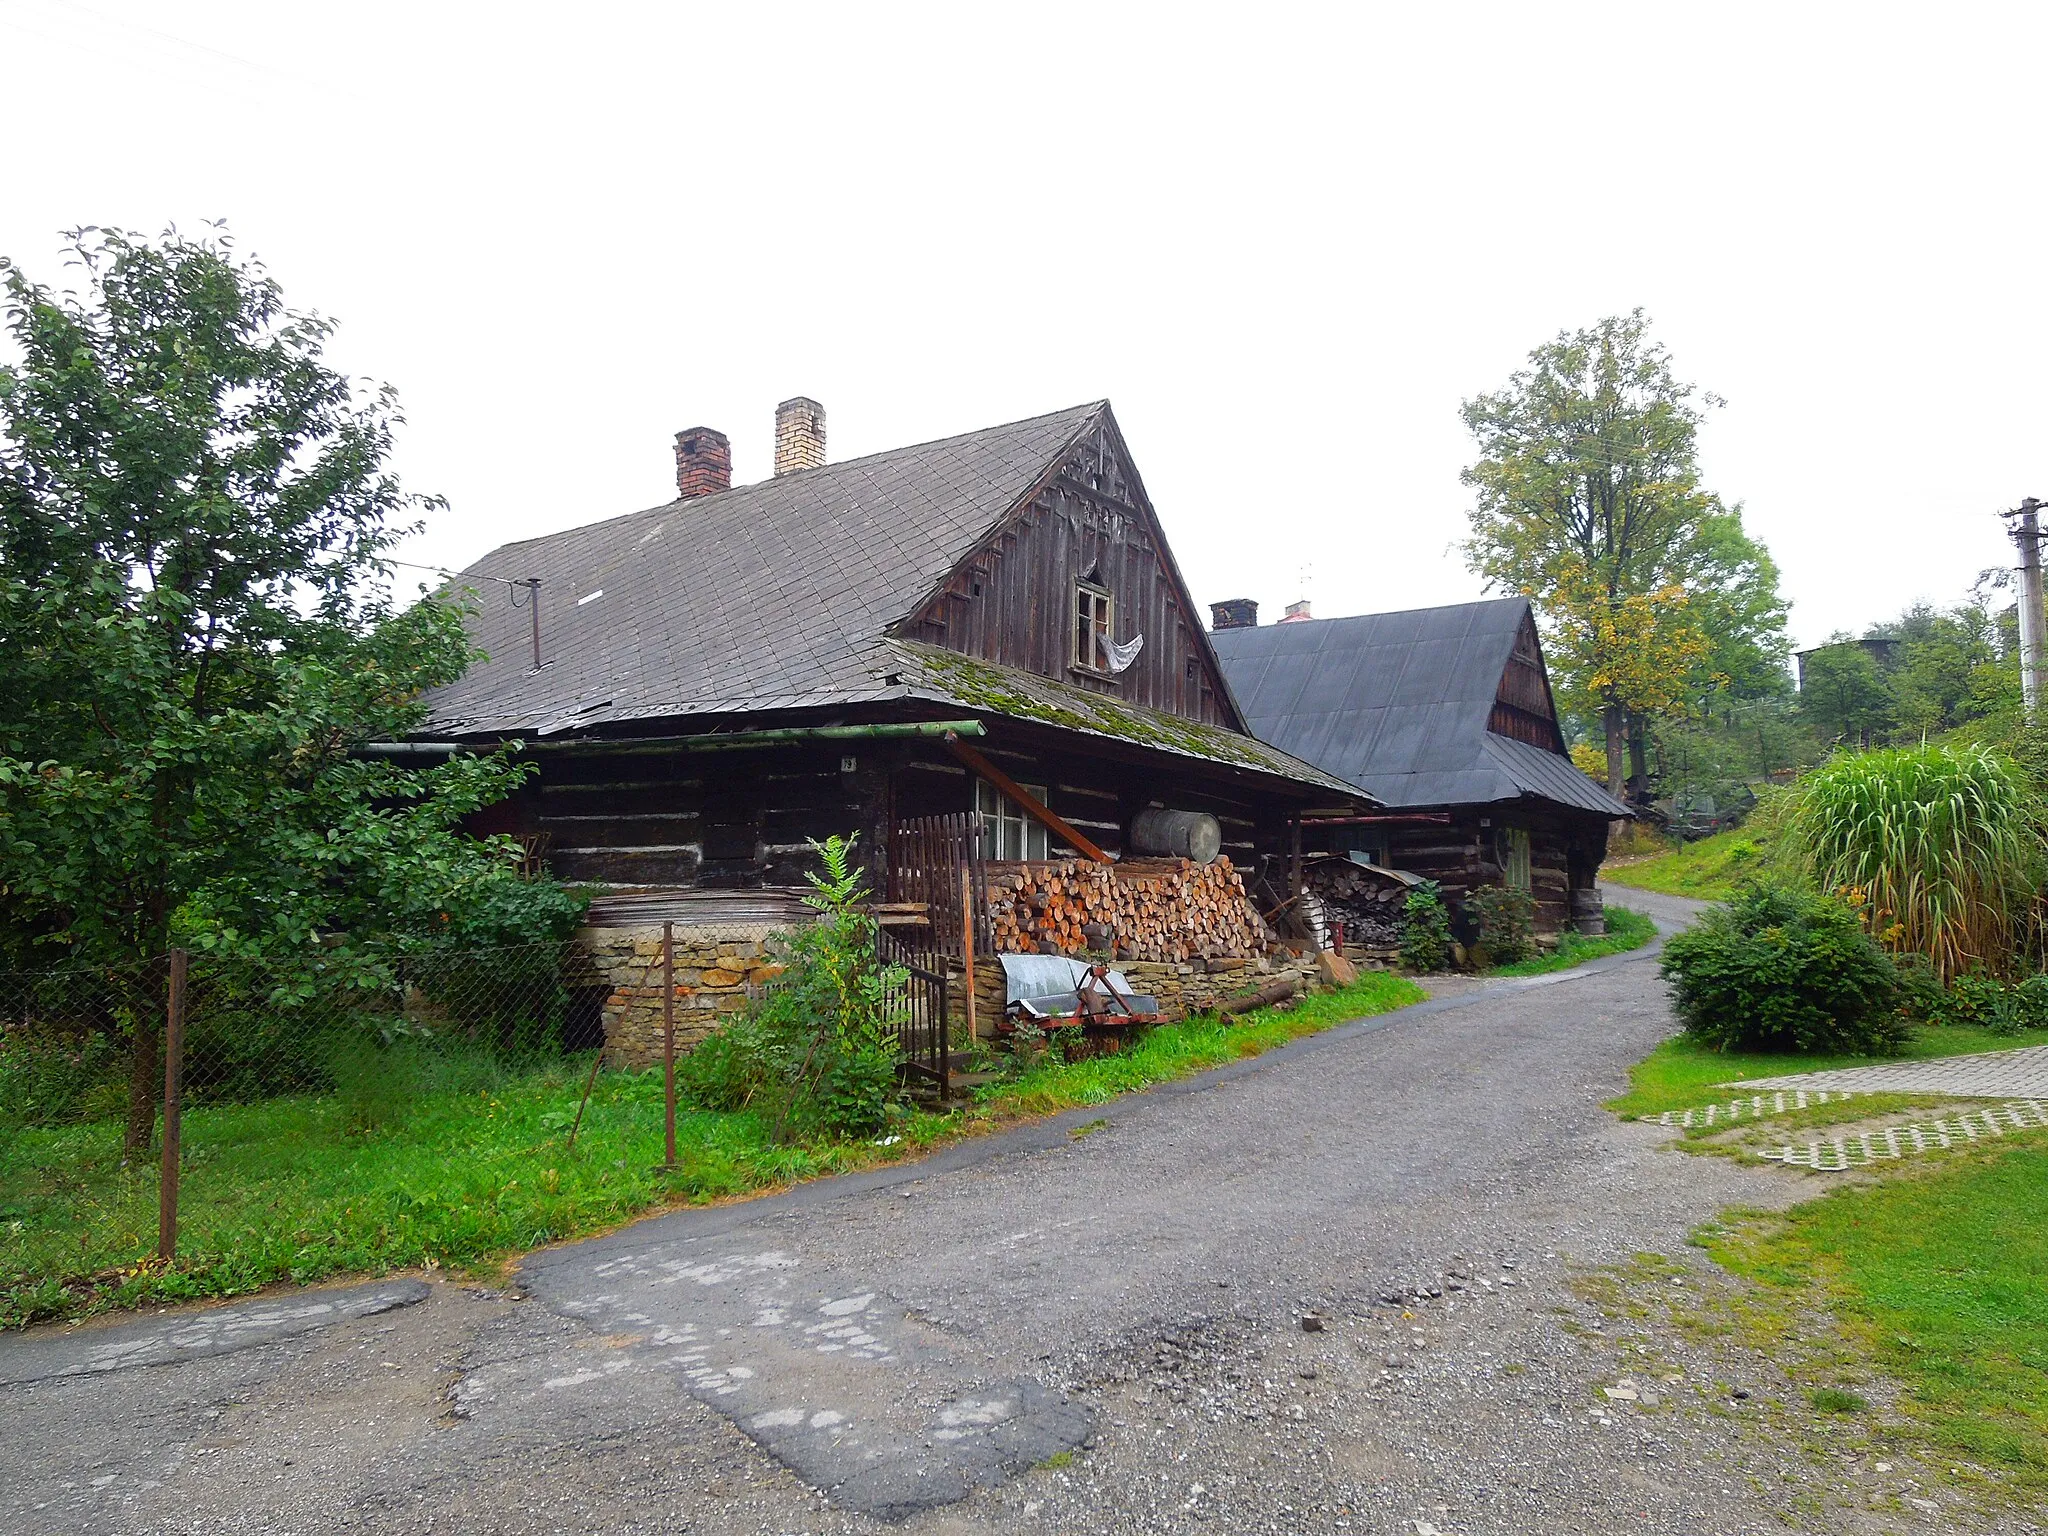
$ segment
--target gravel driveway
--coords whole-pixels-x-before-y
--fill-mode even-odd
[[[336,1305],[327,1324],[269,1335],[252,1327],[227,1351],[167,1356],[149,1319],[72,1330],[75,1358],[113,1366],[61,1375],[64,1334],[0,1340],[0,1528],[16,1532],[711,1531],[1587,1533],[2035,1528],[2009,1511],[1980,1517],[1931,1470],[1813,1423],[1767,1360],[1659,1321],[1728,1289],[1684,1240],[1725,1205],[1778,1205],[1816,1192],[1809,1176],[1660,1151],[1670,1133],[1616,1121],[1599,1106],[1671,1025],[1651,958],[1638,953],[1557,977],[1493,984],[1326,1035],[1204,1078],[952,1149],[931,1160],[733,1206],[674,1214],[529,1258],[512,1296],[436,1283],[411,1304]],[[1691,904],[1629,891],[1623,900],[1675,922]]]

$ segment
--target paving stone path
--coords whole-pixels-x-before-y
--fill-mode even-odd
[[[1761,1094],[1723,1104],[1712,1104],[1701,1108],[1666,1111],[1657,1116],[1655,1124],[1680,1128],[1709,1127],[1724,1123],[1733,1123],[1857,1097],[1854,1091],[1824,1090],[1795,1090],[1789,1094],[1781,1091],[1766,1095]]]
[[[1953,1097],[2048,1099],[2048,1045],[1916,1061],[1903,1061],[1734,1082],[1733,1088],[1845,1090],[1860,1093],[1900,1092],[1935,1093]]]
[[[1758,1153],[1764,1158],[1828,1173],[1865,1167],[1877,1161],[1897,1159],[2004,1135],[2007,1131],[2048,1128],[2048,1099],[2024,1099],[1928,1121],[1835,1137]]]

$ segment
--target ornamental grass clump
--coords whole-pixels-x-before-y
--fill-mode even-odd
[[[1793,816],[1793,834],[1804,866],[1819,889],[1840,894],[1861,912],[1870,931],[1895,953],[1924,955],[1944,985],[1973,969],[2009,974],[2018,959],[2035,948],[2039,929],[2037,906],[2044,866],[2040,808],[2018,769],[2003,756],[1979,747],[1925,746],[1840,755],[1806,779]]]
[[[1858,913],[1842,900],[1785,886],[1753,882],[1666,943],[1660,966],[1686,1034],[1716,1050],[1895,1055],[1908,1038],[1899,968],[1865,930]]]

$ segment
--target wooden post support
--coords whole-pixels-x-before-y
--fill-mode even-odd
[[[177,1238],[181,1152],[181,1095],[188,956],[184,949],[172,949],[169,958],[164,1053],[165,1083],[160,1191],[158,1259],[167,1266],[174,1258]]]
[[[992,785],[1013,802],[1028,816],[1045,826],[1051,834],[1093,862],[1107,863],[1111,860],[1097,845],[1054,813],[1048,807],[997,767],[983,754],[949,733],[944,739],[948,751],[959,761]]]
[[[664,1103],[665,1167],[672,1170],[676,1164],[676,1128],[675,1049],[673,943],[673,921],[663,922],[662,955],[664,1042]]]
[[[1304,872],[1302,846],[1302,821],[1297,817],[1290,821],[1290,898],[1298,901],[1304,891]]]
[[[960,870],[963,922],[963,950],[967,1029],[970,1042],[977,1038],[975,976],[976,918],[974,906],[972,883],[972,866],[963,860]]]

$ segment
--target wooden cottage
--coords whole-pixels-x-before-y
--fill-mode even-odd
[[[982,943],[991,942],[985,865],[1171,854],[1194,822],[1245,877],[1285,886],[1301,822],[1369,809],[1371,794],[1258,739],[1248,730],[1106,401],[839,464],[825,461],[823,408],[798,399],[779,407],[774,477],[732,487],[728,440],[707,428],[676,435],[677,497],[652,508],[494,550],[464,574],[484,599],[471,631],[489,659],[432,697],[432,720],[408,751],[433,752],[517,739],[541,767],[522,792],[490,813],[487,830],[517,833],[557,876],[604,886],[608,910],[643,917],[786,918],[814,860],[807,839],[856,832],[878,895],[919,901],[939,928],[961,933],[956,869],[973,852]],[[1095,932],[1090,947],[1130,946],[1131,935]],[[951,934],[925,937],[958,953]]]
[[[1560,728],[1530,603],[1516,598],[1319,621],[1296,611],[1280,623],[1260,627],[1250,603],[1218,604],[1212,642],[1252,728],[1262,738],[1376,797],[1384,810],[1310,821],[1303,834],[1311,852],[1347,854],[1439,881],[1453,904],[1481,885],[1506,882],[1532,891],[1539,933],[1555,933],[1571,922],[1574,900],[1590,906],[1611,823],[1632,813],[1572,763]]]

